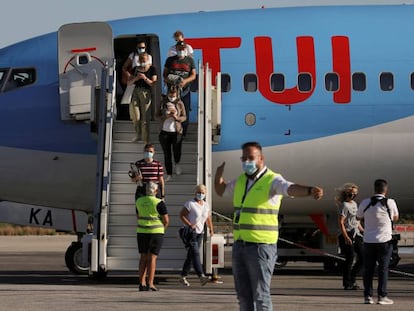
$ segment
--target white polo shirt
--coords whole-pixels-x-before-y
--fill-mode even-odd
[[[367,198],[362,201],[359,205],[357,213],[357,219],[364,219],[364,243],[384,243],[390,241],[392,238],[392,228],[391,219],[399,215],[398,209],[395,200],[391,199],[388,199],[388,204],[390,215],[388,214],[387,207],[378,202],[374,205],[369,207],[364,213],[364,211],[371,201],[371,198]],[[380,199],[385,197],[379,194],[374,195]]]

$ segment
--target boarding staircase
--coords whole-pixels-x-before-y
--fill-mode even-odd
[[[98,187],[102,200],[98,200],[94,215],[94,232],[92,240],[91,269],[92,274],[116,270],[138,270],[139,255],[136,238],[136,227],[137,221],[134,200],[136,184],[132,182],[127,174],[130,168],[130,164],[142,158],[144,146],[143,142],[131,142],[135,135],[131,121],[116,121],[114,98],[112,93],[106,105],[106,111],[98,114],[105,117],[100,123],[100,130],[98,148],[98,154],[102,154],[101,164],[98,163]],[[199,183],[204,183],[211,190],[211,142],[219,138],[219,126],[215,126],[216,130],[212,132],[212,124],[217,125],[217,119],[211,123],[211,112],[212,94],[220,94],[219,91],[212,92],[211,79],[211,70],[207,70],[205,79],[210,83],[204,83],[204,73],[199,76],[199,90],[197,123],[191,123],[182,146],[182,155],[180,163],[182,170],[181,175],[174,174],[172,180],[165,184],[165,201],[167,206],[170,222],[165,234],[162,249],[157,261],[157,270],[172,271],[180,271],[187,252],[178,236],[178,229],[182,225],[179,214],[184,202],[192,198],[194,194],[194,188]],[[150,125],[150,140],[155,146],[155,158],[164,163],[164,156],[158,140],[158,135],[160,127],[158,121],[152,121]],[[213,247],[209,236],[202,251],[207,274],[213,270],[212,258]],[[211,203],[211,191],[207,195],[207,201]],[[210,88],[204,92],[205,84]],[[200,65],[199,72],[205,71]],[[206,103],[211,104],[206,109]]]
[[[131,163],[143,158],[144,142],[130,142],[135,135],[131,121],[114,121],[113,134],[111,169],[111,185],[109,205],[108,223],[107,266],[108,270],[137,270],[139,254],[137,249],[136,230],[137,220],[135,210],[134,197],[136,184],[132,182],[127,174]],[[165,184],[166,203],[170,220],[170,224],[166,231],[162,249],[157,261],[157,269],[168,270],[177,270],[181,268],[186,254],[182,243],[178,236],[178,229],[182,224],[179,218],[179,214],[184,202],[194,197],[194,188],[197,182],[197,124],[193,123],[189,126],[187,135],[182,146],[182,158],[180,164],[183,171],[181,175],[173,175],[173,179]],[[150,127],[150,142],[154,143],[156,152],[154,157],[163,163],[164,156],[158,140],[159,126],[159,121],[152,121]]]
[[[63,26],[58,31],[59,89],[61,112],[61,119],[68,122],[90,125],[90,131],[97,139],[96,178],[96,201],[93,213],[93,232],[82,238],[82,253],[80,257],[77,249],[74,253],[73,260],[79,271],[84,270],[89,263],[89,274],[101,277],[111,270],[137,270],[139,259],[136,237],[136,227],[137,221],[134,201],[135,185],[130,179],[127,173],[131,163],[143,157],[144,143],[131,142],[134,135],[131,121],[116,121],[116,64],[114,52],[112,28],[107,24],[102,22],[68,24]],[[184,202],[192,198],[196,184],[205,183],[208,189],[212,189],[211,180],[211,144],[219,142],[221,127],[220,104],[221,92],[219,75],[216,83],[217,87],[212,86],[211,70],[199,64],[198,73],[198,92],[197,123],[191,123],[182,147],[182,158],[180,163],[183,173],[167,183],[165,187],[166,201],[170,222],[157,263],[157,270],[180,270],[185,256],[185,250],[178,236],[178,229],[181,225],[179,214]],[[157,159],[164,163],[162,149],[158,141],[159,122],[154,120],[150,126],[150,139],[155,145]],[[212,268],[212,248],[211,238],[207,236],[205,243],[205,265],[207,274]],[[211,191],[208,191],[206,200],[211,204]]]

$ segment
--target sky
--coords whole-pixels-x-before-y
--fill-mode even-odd
[[[363,2],[370,3],[397,2],[401,3],[414,2],[414,0],[301,0],[91,0],[25,0],[21,1],[7,0],[7,6],[3,7],[0,19],[0,48],[33,37],[47,33],[57,31],[60,26],[67,23],[90,21],[105,21],[124,18],[142,16],[186,12],[211,11],[238,9],[265,8],[279,6],[333,4],[353,3],[358,4]]]

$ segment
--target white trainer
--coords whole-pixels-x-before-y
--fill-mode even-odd
[[[165,182],[171,181],[172,179],[172,175],[167,175],[165,179]]]
[[[189,287],[190,285],[190,284],[187,279],[186,277],[181,277],[180,282],[182,285]]]
[[[175,171],[176,175],[181,175],[182,174],[182,170],[180,166],[181,165],[175,164]]]
[[[374,304],[374,301],[372,297],[370,296],[366,296],[364,300],[364,303],[367,304]]]
[[[389,299],[387,296],[383,297],[380,296],[378,300],[378,304],[385,305],[392,305],[394,303],[393,300]]]

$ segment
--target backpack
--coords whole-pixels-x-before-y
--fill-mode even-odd
[[[391,226],[393,230],[394,227],[393,220],[391,216],[390,210],[388,204],[388,199],[387,197],[379,198],[375,196],[374,196],[369,200],[371,200],[369,204],[367,206],[363,211],[364,214],[370,207],[376,205],[379,201],[384,208],[385,206],[389,217],[391,221]]]

